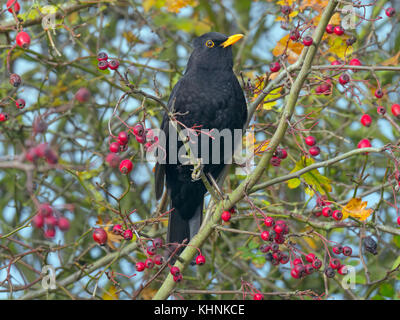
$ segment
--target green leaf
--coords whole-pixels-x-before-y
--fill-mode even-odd
[[[385,283],[381,285],[379,289],[379,293],[383,296],[388,297],[393,297],[395,295],[395,291],[392,285],[388,283]]]
[[[396,235],[395,237],[394,235],[393,241],[395,245],[399,248],[400,248],[400,236]]]
[[[255,249],[259,247],[259,243],[258,238],[253,238],[248,245],[249,249],[251,250]]]

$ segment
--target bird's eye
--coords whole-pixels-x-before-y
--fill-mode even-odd
[[[214,46],[214,42],[212,40],[208,40],[206,43],[206,45],[208,48],[212,48]]]

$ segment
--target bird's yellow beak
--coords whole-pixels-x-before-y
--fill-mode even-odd
[[[223,46],[225,48],[231,45],[232,45],[244,37],[244,35],[242,34],[237,34],[230,36],[226,41],[221,44],[221,46]]]

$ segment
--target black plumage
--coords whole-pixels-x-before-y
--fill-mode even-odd
[[[176,119],[188,128],[197,127],[202,130],[242,129],[247,119],[247,110],[245,98],[241,87],[232,69],[233,65],[233,59],[231,45],[243,36],[239,35],[228,37],[220,33],[211,32],[194,39],[194,49],[189,59],[185,73],[172,90],[168,104],[169,110],[173,109],[177,114]],[[169,148],[169,118],[165,113],[161,127],[166,134],[167,139],[166,146],[166,164],[156,164],[155,177],[156,196],[158,200],[162,195],[165,175],[167,189],[171,200],[170,205],[174,209],[170,214],[167,238],[167,242],[174,243],[180,243],[185,239],[190,240],[199,230],[202,220],[203,203],[206,190],[202,180],[192,181],[193,165],[172,164],[168,163],[172,153],[182,147],[182,142],[178,143],[176,150]],[[225,166],[224,161],[224,143],[221,143],[220,164],[205,164],[202,171],[206,174],[210,173],[215,179],[219,177]],[[210,147],[210,157],[212,157],[212,151]],[[201,150],[199,142],[199,154]]]

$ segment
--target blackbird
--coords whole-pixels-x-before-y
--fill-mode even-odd
[[[176,84],[171,93],[168,103],[168,109],[173,112],[177,121],[182,124],[179,128],[197,128],[197,131],[230,129],[232,133],[234,129],[243,129],[247,119],[247,107],[243,91],[233,71],[233,58],[231,45],[239,40],[244,36],[239,34],[228,37],[223,34],[215,32],[209,32],[195,39],[193,43],[194,49],[188,61],[184,75]],[[202,180],[192,180],[192,174],[194,166],[182,164],[179,160],[175,163],[169,160],[177,157],[177,151],[184,144],[180,141],[176,141],[176,147],[171,147],[170,139],[172,139],[170,120],[167,114],[164,114],[161,126],[166,138],[165,150],[166,152],[165,163],[156,162],[155,171],[155,187],[156,199],[160,198],[163,192],[165,178],[168,194],[170,198],[170,209],[173,209],[169,216],[167,243],[180,243],[184,240],[190,241],[192,237],[196,235],[200,227],[202,220],[204,196],[207,191]],[[209,149],[209,162],[201,167],[206,176],[211,174],[216,181],[226,165],[229,156],[224,147],[225,139],[221,139],[219,154],[215,153],[219,149]],[[204,144],[198,143],[199,155]],[[205,138],[201,132],[197,134]],[[208,143],[212,143],[208,135]]]

